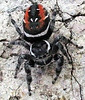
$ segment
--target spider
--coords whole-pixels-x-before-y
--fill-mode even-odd
[[[31,0],[32,4],[26,11],[25,16],[24,14],[23,25],[23,31],[25,32],[21,32],[20,28],[18,26],[15,21],[12,17],[10,13],[9,15],[10,19],[16,30],[19,34],[20,35],[20,39],[12,42],[8,43],[8,45],[23,45],[26,49],[30,51],[30,54],[23,54],[19,55],[18,62],[18,63],[15,70],[15,76],[13,77],[17,78],[17,75],[21,65],[24,61],[25,60],[24,66],[26,74],[27,83],[28,87],[29,96],[31,96],[31,87],[30,87],[32,80],[31,71],[31,67],[35,67],[35,65],[38,65],[45,66],[51,63],[52,62],[57,61],[56,72],[56,76],[53,80],[52,83],[53,85],[56,81],[62,69],[62,67],[64,63],[64,55],[67,59],[69,64],[73,64],[73,62],[70,54],[69,53],[67,46],[67,44],[71,44],[75,46],[80,49],[84,48],[82,47],[84,46],[79,46],[71,41],[71,39],[69,39],[64,36],[58,36],[50,43],[47,41],[53,32],[54,27],[55,23],[55,20],[56,16],[59,12],[59,8],[57,2],[56,3],[54,7],[53,13],[52,16],[52,20],[51,20],[48,12],[42,5],[37,3],[38,2],[34,2]],[[61,51],[61,53],[58,52]],[[29,44],[30,42],[30,46]]]

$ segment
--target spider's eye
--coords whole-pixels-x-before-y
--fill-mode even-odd
[[[36,9],[38,11],[41,9]]]
[[[30,21],[33,22],[33,19],[31,17]]]
[[[38,21],[38,18],[35,18],[35,22]]]
[[[32,19],[34,18],[30,18],[30,21],[33,22],[37,22],[38,20],[38,18]]]

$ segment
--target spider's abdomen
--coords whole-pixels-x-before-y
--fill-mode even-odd
[[[47,31],[49,31],[51,29],[49,28],[50,24],[50,18],[48,13],[46,9],[42,7],[44,6],[40,5],[39,5],[36,3],[34,4],[28,8],[25,14],[23,23],[24,33],[26,40],[30,42],[33,41],[34,41],[34,42],[39,40],[40,42],[40,38],[42,41],[46,35],[47,39],[50,37],[51,33]]]

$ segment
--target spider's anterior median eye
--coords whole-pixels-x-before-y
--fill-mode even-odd
[[[33,22],[37,22],[38,20],[38,18],[32,19],[34,18],[30,18],[30,21]]]
[[[38,19],[39,18],[35,18],[35,23]]]
[[[33,19],[31,17],[30,21],[33,22]]]
[[[41,9],[36,9],[38,11]]]

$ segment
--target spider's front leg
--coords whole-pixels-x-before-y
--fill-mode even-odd
[[[24,59],[26,60],[24,64],[25,71],[27,75],[26,76],[28,88],[29,93],[29,97],[31,94],[30,90],[31,91],[30,85],[32,81],[31,72],[31,67],[34,67],[34,63],[35,64],[32,58],[29,54],[23,54],[21,55],[20,55],[18,59],[18,63],[15,70],[15,74],[14,78],[17,78],[18,70],[19,70],[22,63],[23,63]]]
[[[14,78],[17,78],[17,75],[21,65],[23,63],[25,56],[26,55],[20,55],[18,59],[18,63],[16,67],[15,72]]]
[[[80,46],[74,43],[69,39],[64,36],[58,35],[60,36],[58,36],[55,38],[53,43],[55,43],[59,41],[63,42],[64,45],[71,44],[75,46],[77,47],[75,48],[82,49],[83,47],[84,46]]]
[[[70,64],[72,64],[72,58],[70,54],[69,53],[67,46],[67,44],[71,44],[75,46],[77,47],[75,48],[82,49],[84,47],[82,46],[78,46],[78,45],[74,43],[69,39],[64,36],[57,36],[59,37],[55,38],[53,44],[56,44],[54,46],[59,48],[64,55],[65,56],[66,56]],[[62,42],[65,46],[65,50],[64,47],[61,43]]]
[[[14,78],[17,78],[17,75],[21,65],[24,61],[24,59],[25,59],[29,58],[30,60],[30,55],[28,54],[21,54],[18,59],[18,63],[15,70],[15,74]]]
[[[56,81],[58,77],[59,76],[62,69],[62,68],[64,61],[63,55],[59,54],[55,54],[54,56],[54,60],[57,61],[56,76],[52,82],[53,85]]]
[[[27,50],[30,49],[30,45],[29,47],[30,43],[29,45],[26,41],[22,40],[15,40],[7,43],[3,43],[3,45],[7,46],[9,48],[13,45],[17,45],[24,46]]]
[[[29,94],[30,97],[31,95],[31,89],[30,85],[32,81],[31,70],[31,66],[29,65],[29,61],[26,61],[24,65],[25,71],[27,75],[26,76],[28,88]]]
[[[59,49],[62,53],[65,57],[66,56],[67,59],[70,65],[72,62],[70,58],[63,45],[61,45],[63,44],[58,41],[54,42],[56,43],[53,42],[53,51],[57,52],[58,50]]]

